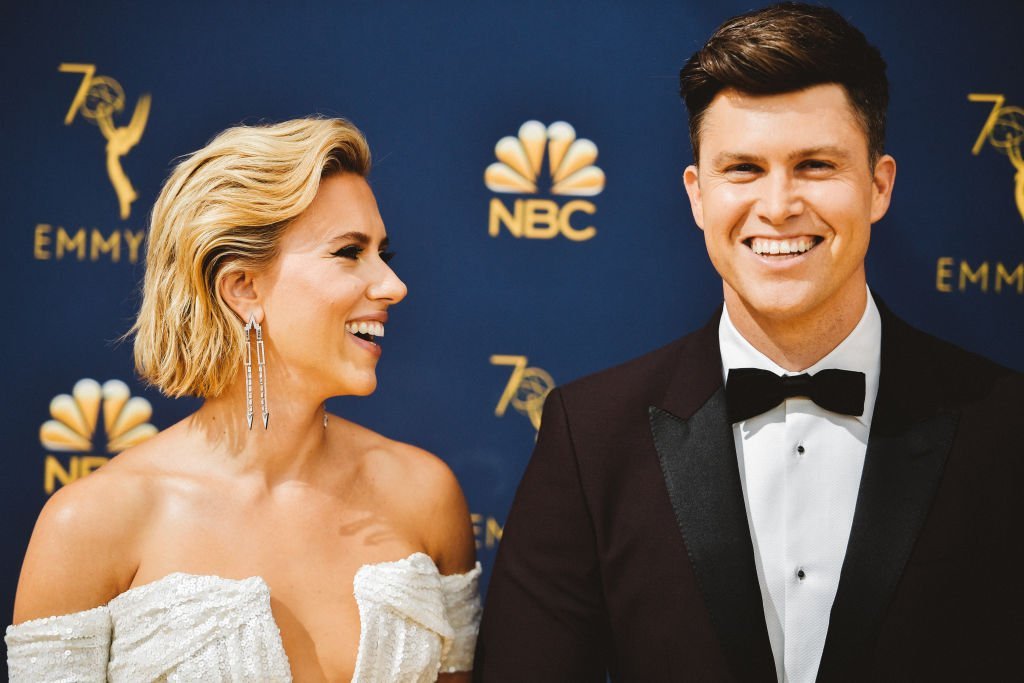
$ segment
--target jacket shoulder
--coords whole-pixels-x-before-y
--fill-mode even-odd
[[[610,405],[619,406],[642,403],[644,410],[663,396],[681,361],[687,354],[693,352],[703,341],[701,335],[707,330],[698,330],[675,340],[659,348],[614,366],[580,378],[559,387],[564,401],[571,405]]]
[[[1024,404],[1024,374],[923,331],[890,314],[887,321],[890,331],[897,338],[896,345],[899,354],[894,361],[912,362],[916,368],[920,384],[936,391],[944,404],[950,408],[989,400],[1008,401]]]

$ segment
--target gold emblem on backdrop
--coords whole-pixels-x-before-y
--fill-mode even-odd
[[[499,543],[503,534],[503,524],[494,516],[481,513],[471,513],[470,517],[474,535],[476,550],[485,549],[490,550],[496,547]]]
[[[1024,155],[1022,155],[1022,142],[1024,142],[1024,109],[1017,106],[1006,106],[1004,94],[992,94],[970,93],[967,98],[973,102],[989,102],[992,107],[988,117],[972,148],[972,155],[978,155],[987,142],[999,152],[1006,155],[1015,170],[1015,186],[1014,195],[1017,208],[1024,221]]]
[[[526,356],[514,355],[491,355],[490,359],[491,365],[509,366],[513,368],[508,381],[495,409],[495,416],[500,417],[504,416],[509,405],[529,419],[535,430],[539,431],[544,401],[556,384],[550,374],[541,368],[527,366],[528,360]]]
[[[558,196],[592,197],[600,194],[605,186],[605,173],[594,164],[598,155],[597,145],[590,140],[577,137],[574,127],[565,121],[557,121],[548,126],[538,121],[530,120],[521,125],[517,136],[502,137],[495,146],[496,161],[488,166],[484,173],[484,183],[493,193],[530,195],[538,193],[545,170],[550,183],[550,194]],[[550,199],[531,198],[514,200],[511,209],[498,198],[491,198],[488,230],[489,236],[498,237],[503,225],[515,238],[550,239],[560,235],[575,242],[592,239],[596,233],[595,226],[576,227],[572,221],[574,215],[580,213],[594,215],[596,206],[590,201],[575,199],[562,204]]]
[[[121,220],[130,217],[131,205],[138,196],[120,161],[141,139],[149,117],[151,98],[150,94],[143,94],[138,98],[128,124],[124,126],[115,125],[115,116],[124,110],[127,102],[125,93],[121,85],[111,77],[96,74],[96,66],[92,64],[63,63],[58,66],[61,73],[80,73],[83,77],[64,119],[65,125],[71,125],[78,113],[88,122],[98,127],[106,141],[106,170],[117,197]]]
[[[144,398],[131,396],[128,386],[122,381],[114,379],[102,384],[86,377],[75,384],[70,394],[60,394],[53,398],[49,407],[51,418],[42,424],[39,431],[40,442],[47,450],[66,454],[67,466],[55,455],[47,454],[44,466],[44,489],[49,495],[56,489],[58,480],[63,486],[89,473],[103,464],[110,458],[106,455],[96,455],[97,451],[114,454],[144,441],[157,433],[157,429],[148,422],[152,415],[152,405]],[[97,448],[97,429],[101,423],[106,440],[103,448]]]
[[[965,292],[1024,295],[1024,261],[1013,262],[1003,259],[969,260],[952,256],[941,256],[936,259],[935,282],[936,291],[944,293]],[[1021,153],[1024,142],[1024,109],[1017,106],[1007,106],[1005,96],[1001,94],[970,93],[968,97],[969,102],[990,103],[991,109],[972,147],[972,155],[978,156],[987,145],[997,152],[1006,155],[1015,171],[1014,182],[1014,201],[1024,221],[1024,158]]]

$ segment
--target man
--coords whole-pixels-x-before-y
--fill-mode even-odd
[[[490,585],[475,665],[475,679],[489,681],[672,681],[695,680],[986,680],[1012,670],[1024,641],[1022,447],[1024,381],[1020,375],[919,332],[895,317],[867,289],[864,266],[871,226],[887,212],[897,168],[883,149],[887,87],[883,59],[858,30],[827,8],[787,3],[734,18],[721,27],[680,72],[695,162],[683,175],[692,211],[723,284],[725,305],[704,329],[637,360],[556,389],[547,400],[539,440],[509,515]]]

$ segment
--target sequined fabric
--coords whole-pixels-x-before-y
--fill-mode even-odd
[[[106,605],[70,615],[42,618],[7,628],[9,680],[41,682],[144,681],[291,681],[289,664],[270,607],[270,589],[260,577],[237,580],[177,573],[121,594]],[[360,613],[361,631],[355,676],[356,683],[434,681],[439,671],[470,670],[480,614],[478,587],[480,565],[464,575],[442,576],[428,555],[417,553],[403,560],[364,566],[357,573],[353,587]]]
[[[468,574],[441,576],[431,558],[423,553],[417,553],[405,559],[389,563],[363,566],[354,578],[354,593],[359,608],[361,623],[360,643],[353,683],[389,682],[424,683],[436,680],[438,673],[470,670],[481,611],[477,585],[481,570],[479,564]]]

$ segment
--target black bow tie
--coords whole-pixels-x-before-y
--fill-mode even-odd
[[[807,397],[819,406],[833,412],[854,416],[863,415],[865,395],[865,373],[834,369],[823,370],[813,375],[780,376],[766,370],[751,368],[729,369],[726,387],[727,409],[731,423],[739,422],[768,411],[790,397]]]

